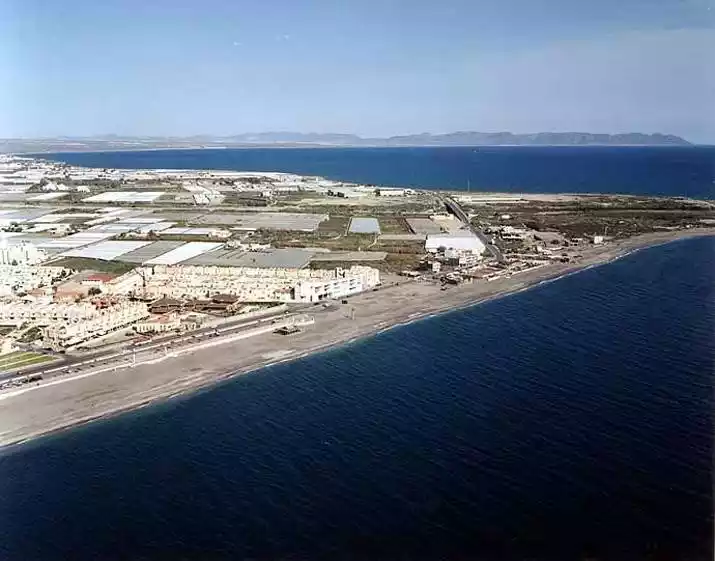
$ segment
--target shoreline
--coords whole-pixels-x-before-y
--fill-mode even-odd
[[[439,315],[476,306],[618,260],[640,250],[684,239],[715,235],[713,227],[645,234],[618,242],[586,249],[578,263],[548,265],[493,282],[479,281],[442,292],[432,284],[407,282],[380,291],[363,293],[350,299],[350,306],[360,315],[351,320],[344,315],[344,307],[329,311],[317,310],[315,326],[290,339],[277,339],[271,334],[250,340],[217,342],[214,348],[187,350],[175,357],[164,357],[112,372],[104,372],[81,379],[67,379],[54,392],[45,386],[29,388],[27,392],[7,397],[0,406],[0,451],[4,452],[30,442],[96,421],[167,402],[178,397],[187,397],[239,376],[355,343],[362,342],[381,333]]]

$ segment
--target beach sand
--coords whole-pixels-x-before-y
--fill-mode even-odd
[[[405,324],[430,315],[477,304],[486,300],[525,289],[545,280],[552,279],[592,266],[606,263],[634,250],[679,239],[701,235],[715,235],[715,228],[645,234],[616,243],[584,249],[577,263],[550,265],[491,282],[480,281],[442,291],[437,284],[408,281],[392,287],[351,297],[348,305],[337,305],[328,310],[317,305],[311,313],[315,318],[315,324],[294,335],[285,337],[269,333],[250,338],[223,342],[218,339],[192,350],[181,350],[177,357],[158,355],[151,362],[83,377],[62,379],[33,388],[29,391],[0,395],[0,447],[19,443],[39,436],[191,391],[275,363],[294,359],[373,334],[396,325]]]

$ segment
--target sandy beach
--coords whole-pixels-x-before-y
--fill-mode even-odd
[[[317,306],[311,313],[315,318],[315,324],[290,337],[266,333],[243,339],[218,339],[209,344],[179,350],[176,356],[158,356],[144,363],[83,376],[72,376],[32,388],[28,391],[0,394],[0,446],[6,447],[50,433],[209,386],[217,382],[279,362],[295,359],[368,336],[395,326],[410,323],[424,317],[477,304],[486,300],[523,290],[543,281],[609,262],[637,249],[694,236],[715,235],[715,228],[645,234],[616,243],[584,249],[577,263],[554,264],[491,282],[482,281],[441,291],[439,285],[420,282],[407,282],[375,292],[369,292],[351,298],[348,305],[337,305],[327,309]]]

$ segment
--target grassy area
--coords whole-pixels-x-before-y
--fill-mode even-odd
[[[425,242],[421,241],[392,241],[389,240],[385,241],[381,241],[371,248],[373,251],[384,251],[393,254],[414,254],[423,255],[425,252]]]
[[[7,363],[11,362],[36,355],[37,353],[21,351],[16,351],[0,356],[0,367]]]
[[[0,371],[10,371],[35,365],[54,360],[54,357],[33,352],[25,352],[19,351],[0,357]]]
[[[133,269],[137,265],[118,261],[107,261],[103,260],[78,257],[66,257],[51,263],[51,265],[64,267],[78,271],[91,270],[109,273],[113,273],[120,275]]]
[[[334,269],[338,267],[348,269],[352,266],[362,265],[375,268],[385,273],[399,273],[405,270],[414,270],[418,268],[422,256],[415,254],[388,254],[384,261],[319,261],[310,263],[310,269]]]
[[[253,243],[269,243],[278,248],[287,248],[294,247],[298,248],[313,247],[319,247],[337,251],[342,250],[347,251],[366,250],[375,240],[375,234],[355,234],[341,235],[337,233],[305,233],[301,232],[263,231],[254,234],[249,241]]]

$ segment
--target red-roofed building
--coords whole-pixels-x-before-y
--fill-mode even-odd
[[[92,273],[80,281],[80,284],[90,287],[102,288],[104,285],[114,279],[116,275],[111,274],[107,273]]]

